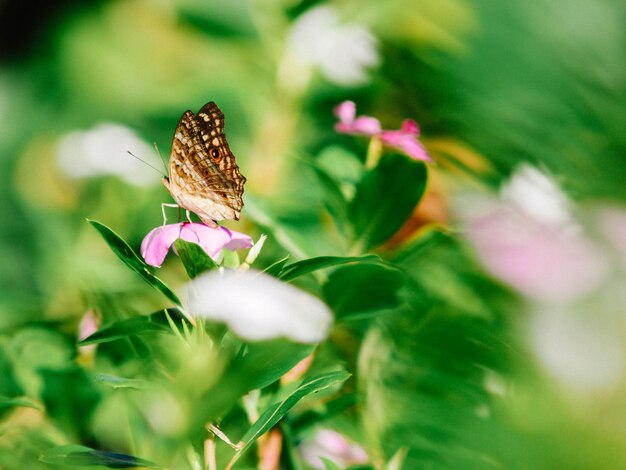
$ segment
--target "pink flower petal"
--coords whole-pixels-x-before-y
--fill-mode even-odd
[[[373,135],[377,134],[381,132],[381,127],[380,123],[378,119],[367,116],[359,116],[354,122],[352,128],[353,128],[353,132],[361,134],[369,135]]]
[[[180,238],[186,241],[200,245],[203,249],[211,258],[215,260],[220,252],[230,240],[230,233],[221,229],[223,227],[213,228],[203,224],[193,223],[183,223]]]
[[[394,130],[392,131],[383,131],[381,134],[381,139],[383,144],[401,151],[411,157],[417,160],[430,161],[432,160],[423,146],[418,140],[415,134],[406,132],[402,130]]]
[[[354,122],[356,114],[356,106],[354,102],[350,101],[345,101],[340,104],[334,108],[334,113],[339,119],[341,123],[346,124],[350,124]]]
[[[552,302],[560,302],[580,297],[596,289],[606,277],[608,265],[604,255],[593,242],[580,233],[569,233],[561,227],[548,226],[540,223],[514,208],[501,203],[472,221],[468,235],[485,267],[496,276],[522,293],[537,300]]]
[[[188,242],[197,243],[214,261],[223,248],[233,250],[252,247],[253,242],[249,236],[238,232],[232,232],[224,227],[213,228],[201,223],[194,223],[185,222],[181,223],[165,225],[154,229],[146,235],[141,246],[141,254],[147,264],[157,267],[161,266],[169,250],[175,241],[180,238]]]
[[[356,106],[354,102],[350,101],[345,101],[334,109],[335,115],[339,118],[339,122],[335,126],[335,128],[338,132],[348,134],[361,134],[370,136],[375,135],[381,132],[381,126],[379,121],[375,118],[367,116],[360,116],[356,119]]]
[[[254,244],[254,243],[251,237],[245,234],[238,232],[234,231],[230,231],[231,236],[230,241],[223,247],[230,250],[234,250],[251,248]]]
[[[142,242],[141,249],[141,254],[147,264],[159,268],[162,264],[171,246],[176,239],[180,238],[180,232],[183,224],[168,224],[154,229],[148,233]]]
[[[411,119],[408,119],[404,120],[401,126],[400,130],[406,133],[411,134],[417,136],[420,134],[420,130],[418,125],[417,122]]]

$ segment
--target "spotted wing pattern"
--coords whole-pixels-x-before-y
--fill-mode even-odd
[[[234,156],[229,147],[224,132],[224,115],[214,102],[209,102],[195,115],[189,110],[184,113],[176,128],[170,158],[170,175],[165,184],[179,206],[194,212],[208,225],[215,226],[215,220],[230,219],[238,220],[243,204],[242,195],[246,178],[241,175]]]

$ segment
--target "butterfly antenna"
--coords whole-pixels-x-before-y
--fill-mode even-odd
[[[159,169],[147,162],[141,158],[133,154],[132,152],[128,151],[127,152],[127,153],[136,159],[140,161],[146,165],[150,167],[156,171],[160,174],[163,175],[160,169]]]
[[[164,159],[163,158],[159,150],[158,146],[156,142],[153,143],[153,144],[161,162],[162,162],[165,172],[165,176],[166,174],[168,178],[169,176],[168,169]]]

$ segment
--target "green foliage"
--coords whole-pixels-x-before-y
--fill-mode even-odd
[[[187,242],[183,239],[179,239],[174,242],[174,248],[184,266],[188,276],[192,279],[202,273],[217,268],[216,264],[200,246],[194,243]]]
[[[248,390],[263,388],[275,382],[299,362],[314,351],[314,347],[310,345],[303,345],[280,340],[252,343],[246,346],[245,351],[236,358],[232,364],[233,370],[247,377],[247,386]]]
[[[94,450],[84,446],[76,445],[66,445],[52,448],[46,451],[39,459],[43,462],[58,465],[77,467],[86,467],[101,466],[109,468],[162,468],[153,463],[146,460],[131,456],[117,453]]]
[[[82,345],[98,344],[138,335],[160,332],[171,332],[170,324],[167,317],[174,318],[180,324],[184,321],[181,313],[176,309],[167,309],[167,310],[156,312],[150,315],[131,318],[117,321],[105,327],[100,329],[77,344]]]
[[[344,265],[350,263],[370,262],[380,260],[379,256],[373,255],[363,255],[365,256],[347,257],[334,257],[328,256],[311,258],[287,265],[282,268],[278,277],[285,281],[290,281],[306,274],[322,269]]]
[[[237,459],[246,452],[255,441],[263,434],[277,424],[284,415],[303,398],[311,394],[316,393],[324,389],[344,382],[349,378],[350,374],[345,372],[332,372],[324,375],[312,377],[303,382],[295,391],[286,398],[280,402],[272,405],[265,410],[258,419],[242,438],[243,446],[239,449],[235,455],[235,459]]]
[[[401,291],[406,281],[405,276],[401,271],[394,267],[381,264],[365,264],[360,266],[344,266],[334,271],[329,277],[328,281],[324,286],[324,297],[336,314],[338,319],[344,320],[355,319],[361,319],[365,316],[370,316],[387,311],[399,306],[402,302]]]
[[[90,224],[98,231],[114,253],[123,263],[136,273],[151,286],[163,293],[166,297],[177,305],[181,305],[180,301],[171,289],[157,277],[150,273],[147,266],[121,237],[109,228],[102,224],[96,221],[89,221]]]
[[[384,157],[376,167],[365,174],[357,186],[355,195],[349,206],[349,215],[353,225],[354,243],[366,250],[381,244],[394,234],[405,222],[423,195],[426,185],[426,169],[423,163],[411,160],[404,156],[395,154],[391,154]]]

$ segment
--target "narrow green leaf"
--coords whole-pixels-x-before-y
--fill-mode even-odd
[[[398,450],[387,463],[384,468],[386,470],[401,470],[407,454],[408,452],[408,448],[403,446],[398,449]]]
[[[6,408],[25,407],[37,409],[40,409],[40,407],[37,403],[30,399],[26,397],[8,397],[0,394],[0,411]]]
[[[108,342],[146,333],[163,332],[171,332],[165,312],[167,311],[171,318],[179,323],[185,322],[183,315],[178,309],[169,309],[159,311],[149,315],[120,320],[102,328],[77,344],[81,346],[92,344],[96,344]]]
[[[181,260],[189,277],[192,279],[205,272],[217,267],[216,263],[213,260],[198,244],[188,242],[182,239],[179,239],[174,242],[174,248]]]
[[[285,281],[290,281],[305,274],[307,274],[321,269],[358,262],[369,262],[382,261],[377,255],[365,255],[363,256],[346,257],[332,256],[322,256],[308,259],[296,262],[284,267],[279,277]]]
[[[347,380],[352,375],[344,371],[338,371],[312,377],[308,379],[290,395],[280,402],[272,405],[262,413],[259,418],[242,438],[243,445],[237,452],[231,461],[231,463],[243,455],[260,436],[269,430],[281,420],[289,410],[293,408],[300,400],[306,396],[320,391],[331,386],[339,384]]]
[[[288,253],[286,256],[278,260],[265,269],[263,272],[270,275],[275,277],[279,277],[281,273],[283,268],[290,257]]]
[[[132,270],[139,274],[146,282],[161,292],[169,299],[177,305],[182,305],[175,293],[161,280],[157,277],[150,273],[147,266],[121,237],[108,227],[96,221],[88,220],[89,223],[98,231],[117,257]]]
[[[377,166],[364,175],[357,187],[355,196],[350,205],[349,212],[354,231],[354,243],[362,249],[367,250],[384,242],[392,236],[404,224],[423,195],[427,179],[427,174],[425,165],[402,155],[391,154],[383,157]]]
[[[83,467],[98,466],[102,466],[110,468],[136,468],[141,467],[158,468],[162,468],[154,463],[140,458],[124,454],[95,450],[88,447],[77,445],[65,445],[49,449],[43,453],[39,460],[43,462],[52,464]]]
[[[121,388],[144,389],[150,387],[151,384],[145,380],[139,379],[133,379],[105,374],[101,373],[96,376],[95,379],[98,382],[111,387],[115,389]]]

